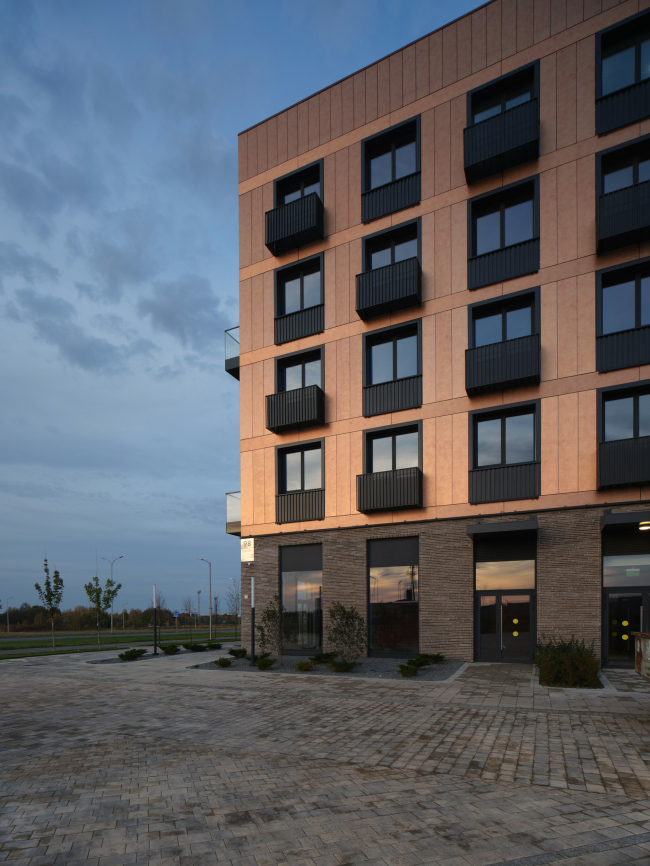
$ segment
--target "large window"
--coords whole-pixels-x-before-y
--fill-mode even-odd
[[[647,20],[637,21],[637,25],[632,32],[627,26],[619,27],[602,36],[601,51],[601,95],[605,96],[650,78],[650,33]]]
[[[278,360],[277,369],[277,393],[300,389],[315,385],[322,387],[322,354],[320,349],[314,352],[303,353]]]
[[[506,196],[498,196],[486,198],[473,209],[473,233],[474,255],[478,256],[530,240],[536,237],[534,189],[532,185],[525,185],[516,189]]]
[[[283,316],[322,304],[322,289],[321,256],[308,259],[298,266],[283,270],[278,274],[277,285],[277,316]]]
[[[615,396],[616,391],[610,396],[606,397],[603,402],[603,441],[608,442],[650,436],[650,393]]]
[[[602,161],[602,194],[608,194],[650,180],[650,142],[645,153],[630,154],[624,151],[620,154],[616,154]]]
[[[416,330],[410,328],[405,330],[393,330],[367,341],[367,382],[369,386],[418,375],[418,335]]]
[[[322,456],[322,447],[320,442],[279,450],[278,455],[278,492],[281,494],[321,489],[323,485]]]
[[[418,169],[418,146],[416,124],[412,122],[398,127],[388,133],[366,143],[365,149],[367,189],[372,190],[415,173]]]
[[[285,609],[282,619],[282,641],[284,650],[291,652],[313,653],[322,649],[322,544],[299,545],[280,548],[281,599]]]
[[[371,654],[417,653],[419,648],[418,577],[419,545],[417,538],[376,540],[368,541],[369,588],[369,647]]]
[[[531,292],[522,295],[518,294],[507,301],[477,305],[471,309],[472,347],[474,348],[528,336],[535,332],[536,328],[535,315],[535,296]]]
[[[534,67],[529,67],[526,73],[512,76],[501,80],[498,84],[486,87],[478,91],[473,92],[471,99],[471,119],[475,125],[532,100],[535,95]]]
[[[474,424],[474,465],[476,469],[532,462],[536,460],[536,438],[535,407],[529,406],[512,413],[504,412],[494,416],[475,415]]]
[[[418,257],[418,223],[413,222],[402,228],[383,233],[365,241],[365,271],[373,270],[391,265],[407,259]]]
[[[321,164],[320,162],[278,180],[275,185],[276,208],[283,205],[315,193],[322,198],[321,185]]]
[[[650,272],[645,271],[631,272],[629,269],[623,272],[612,272],[603,277],[601,292],[601,321],[600,334],[607,335],[650,325]]]
[[[391,471],[420,466],[419,432],[417,427],[401,427],[391,431],[383,431],[367,435],[366,446],[366,454],[367,472],[373,473]]]

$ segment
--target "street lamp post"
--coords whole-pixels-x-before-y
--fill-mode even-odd
[[[7,629],[7,633],[8,635],[10,629],[9,620],[9,606],[8,602],[14,597],[12,596],[13,597],[8,597],[6,603],[6,609]]]
[[[200,624],[200,598],[201,590],[198,590],[197,593],[198,604],[197,605],[198,614],[198,618],[197,629]]]
[[[105,561],[110,563],[111,570],[110,575],[112,584],[113,568],[113,563],[119,559],[123,558],[123,556],[119,556],[112,561],[104,557],[100,557]],[[113,633],[113,601],[111,601],[111,633]]]
[[[197,557],[198,561],[202,561],[206,562],[209,566],[209,601],[210,599],[209,608],[209,640],[212,641],[212,603],[211,580],[211,562],[208,561],[202,558],[198,558]]]

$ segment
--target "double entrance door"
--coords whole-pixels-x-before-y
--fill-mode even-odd
[[[633,632],[648,631],[650,615],[650,588],[644,587],[604,589],[603,632],[604,664],[615,666],[630,666],[634,665],[635,643]]]
[[[476,661],[495,662],[528,663],[533,659],[535,643],[535,592],[502,591],[500,592],[476,592],[475,631]]]

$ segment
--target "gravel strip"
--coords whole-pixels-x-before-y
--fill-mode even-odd
[[[293,656],[285,656],[283,667],[276,665],[263,673],[282,673],[313,677],[317,676],[363,678],[392,679],[400,680],[404,679],[399,671],[398,665],[407,661],[403,658],[370,658],[362,659],[360,665],[351,672],[346,674],[334,672],[324,665],[318,665],[314,671],[302,673],[295,670],[294,666],[297,661],[304,660]],[[422,681],[445,681],[462,666],[463,662],[452,660],[446,660],[441,663],[421,668],[414,679]],[[229,668],[220,668],[212,662],[197,664],[198,668],[204,670],[219,670],[241,672],[259,672],[246,659],[236,659]]]

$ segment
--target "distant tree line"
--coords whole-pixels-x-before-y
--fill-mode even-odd
[[[49,615],[43,605],[34,605],[24,602],[19,607],[9,606],[9,623],[11,631],[48,631],[51,627]],[[75,607],[57,611],[54,616],[54,624],[57,631],[70,631],[97,630],[97,615],[95,609],[88,606],[79,605]],[[124,621],[125,627],[129,629],[146,628],[153,624],[153,607],[146,609],[133,608],[125,612]],[[158,609],[157,615],[158,625],[171,627],[175,625],[173,611],[166,607]],[[213,625],[235,625],[235,616],[230,614],[220,614],[216,617],[213,612]],[[114,614],[114,630],[121,630],[123,616],[118,601]],[[102,629],[110,628],[110,611],[99,614],[100,625]],[[7,619],[6,610],[0,611],[0,630],[5,631]],[[179,626],[188,625],[189,615],[183,613],[179,619]],[[202,625],[207,625],[208,615],[202,613],[200,620]],[[191,613],[193,626],[196,613]]]

